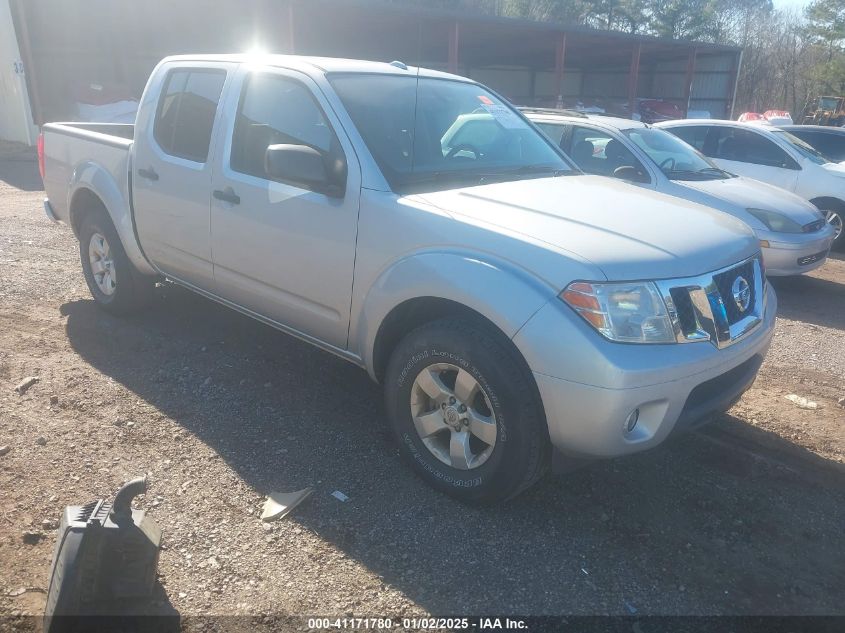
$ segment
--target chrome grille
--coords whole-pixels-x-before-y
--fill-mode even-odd
[[[753,281],[755,272],[754,269],[754,260],[749,260],[739,266],[730,269],[724,272],[714,275],[713,279],[719,292],[724,304],[727,318],[730,325],[737,323],[744,317],[747,310],[742,311],[735,300],[733,300],[733,285],[735,280],[740,276],[749,283],[750,297],[750,302],[749,307],[754,305],[755,296],[755,292]]]
[[[657,283],[668,309],[678,343],[708,341],[721,348],[731,345],[746,335],[761,323],[765,306],[765,277],[761,256],[758,254],[740,263],[699,277],[661,281]],[[748,304],[744,311],[734,296],[734,284],[740,276],[748,283]]]

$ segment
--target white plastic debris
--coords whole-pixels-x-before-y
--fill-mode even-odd
[[[309,487],[292,493],[274,492],[269,495],[263,507],[261,519],[266,522],[279,520],[285,517],[297,506],[313,492],[313,488]]]
[[[339,490],[335,490],[335,491],[331,493],[331,496],[342,502],[347,502],[350,498]]]
[[[784,397],[792,402],[801,409],[814,410],[818,409],[819,407],[818,403],[814,402],[796,394],[790,394]]]

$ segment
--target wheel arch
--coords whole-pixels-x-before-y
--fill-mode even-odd
[[[809,202],[813,204],[821,210],[836,210],[841,212],[845,212],[845,201],[834,196],[820,196],[809,200]],[[826,207],[822,205],[834,205],[831,207]]]
[[[393,349],[406,334],[427,322],[450,316],[462,316],[483,324],[506,339],[524,363],[524,357],[512,340],[519,329],[555,294],[550,287],[526,272],[494,261],[483,261],[476,256],[460,253],[427,253],[407,258],[397,263],[379,277],[365,297],[351,343],[361,355],[372,377],[381,383]]]
[[[75,168],[68,192],[68,207],[69,221],[74,233],[78,238],[81,223],[86,214],[102,210],[111,222],[131,263],[139,273],[147,275],[156,275],[157,271],[149,263],[143,253],[136,237],[134,223],[131,216],[128,187],[123,191],[110,173],[100,165],[86,160]]]

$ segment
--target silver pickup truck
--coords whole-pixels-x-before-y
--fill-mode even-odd
[[[656,446],[674,431],[691,428],[731,406],[752,383],[771,340],[777,300],[765,277],[758,243],[749,227],[720,212],[620,182],[582,174],[535,126],[491,90],[460,77],[393,64],[284,56],[181,56],[162,60],[150,77],[133,126],[62,123],[44,125],[40,151],[48,217],[70,225],[79,240],[82,268],[95,301],[110,312],[125,313],[144,306],[158,279],[180,284],[357,364],[384,385],[388,417],[401,451],[417,473],[435,487],[468,502],[492,502],[512,497],[538,480],[550,465],[624,455]]]

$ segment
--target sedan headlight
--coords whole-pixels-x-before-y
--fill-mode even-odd
[[[605,337],[613,341],[631,343],[671,343],[676,342],[674,331],[664,302],[655,285],[649,282],[602,283],[573,282],[559,296],[594,328]]]
[[[763,209],[753,208],[747,208],[747,212],[764,224],[768,229],[774,232],[789,233],[803,233],[803,227],[793,220],[779,213]]]

